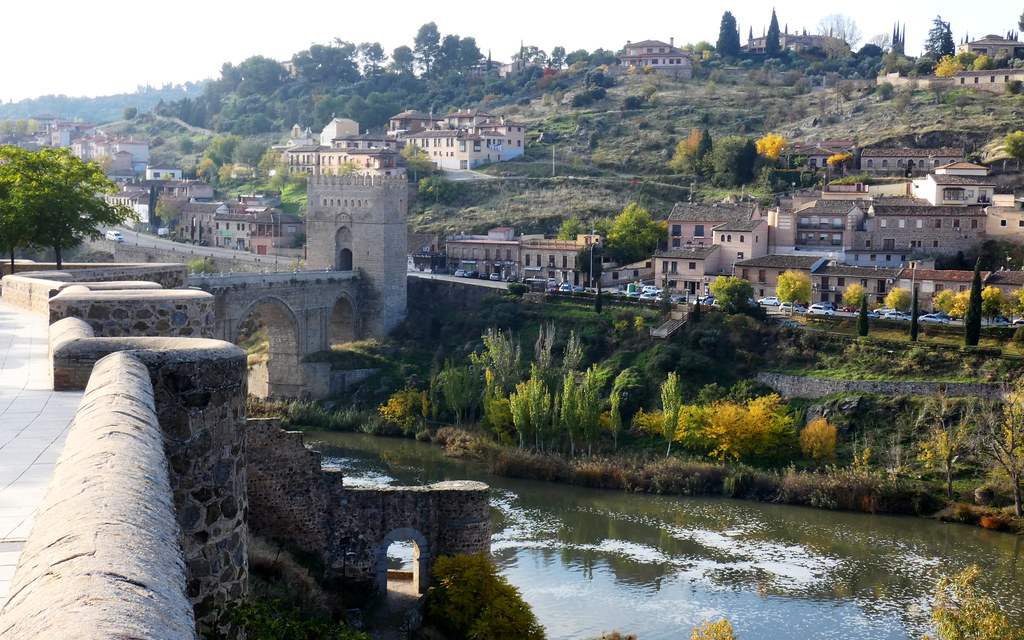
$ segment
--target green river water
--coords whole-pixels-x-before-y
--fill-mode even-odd
[[[706,619],[729,618],[741,639],[916,639],[928,630],[929,609],[935,580],[973,563],[985,569],[982,585],[1015,621],[1024,624],[1023,540],[1013,535],[917,518],[846,513],[718,498],[695,498],[624,493],[489,476],[481,464],[444,458],[436,446],[405,440],[309,431],[306,440],[324,454],[324,466],[343,469],[347,484],[358,486],[427,484],[450,479],[478,479],[492,486],[492,554],[502,574],[523,593],[552,640],[588,639],[613,630],[638,634],[640,640],[685,639],[693,626]],[[392,546],[399,564],[404,552]]]

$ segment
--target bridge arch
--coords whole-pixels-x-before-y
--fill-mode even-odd
[[[335,256],[336,254],[335,269],[343,271],[349,271],[353,269],[352,232],[348,226],[341,226],[337,231],[335,235]]]
[[[342,294],[336,300],[327,319],[328,349],[334,345],[350,342],[360,339],[362,334],[356,307],[352,299],[347,294]]]
[[[241,332],[253,314],[257,315],[260,323],[266,330],[268,345],[268,356],[264,368],[264,376],[259,366],[255,367],[256,375],[250,375],[250,394],[259,396],[282,397],[299,397],[303,387],[302,371],[299,365],[301,355],[304,351],[300,343],[301,329],[299,319],[287,303],[274,296],[263,296],[253,301],[244,308],[231,332],[230,340],[238,345]]]
[[[421,594],[425,593],[430,584],[431,566],[431,553],[427,539],[422,533],[415,529],[407,527],[401,527],[393,530],[382,538],[375,551],[374,581],[380,594],[386,595],[388,588],[388,548],[396,542],[410,539],[413,543],[413,564],[412,579],[417,593]]]

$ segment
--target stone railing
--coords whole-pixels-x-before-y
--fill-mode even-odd
[[[166,288],[180,287],[185,285],[187,274],[187,267],[180,263],[118,264],[74,263],[64,263],[58,272],[54,263],[33,263],[16,265],[18,270],[14,274],[10,274],[10,264],[4,263],[0,275],[13,275],[26,276],[31,274],[46,279],[86,282],[133,281],[144,281],[155,282]]]
[[[133,289],[122,288],[114,295],[101,284],[96,291],[92,283],[80,284],[76,283],[62,289],[49,300],[50,323],[69,317],[84,319],[91,325],[96,335],[110,337],[121,336],[208,337],[213,336],[214,318],[214,297],[209,293],[188,289]]]
[[[2,301],[7,304],[36,313],[49,314],[50,300],[64,290],[74,287],[83,287],[77,291],[146,290],[164,289],[160,283],[149,281],[75,281],[71,272],[58,271],[26,272],[15,275],[4,276],[0,282]]]
[[[887,395],[926,396],[942,392],[951,397],[974,396],[994,400],[1002,395],[998,385],[978,383],[931,382],[878,381],[866,380],[845,380],[799,376],[775,373],[761,372],[756,375],[757,381],[771,388],[785,398],[818,398],[838,394],[855,392]]]
[[[117,352],[99,361],[76,415],[12,581],[9,598],[0,611],[0,637],[11,640],[116,638],[187,639],[198,637],[192,607],[189,601],[185,560],[179,542],[180,533],[156,405],[148,368],[131,355]]]

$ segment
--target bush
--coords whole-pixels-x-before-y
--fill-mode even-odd
[[[629,110],[633,110],[642,108],[644,103],[643,97],[639,96],[627,96],[623,101],[623,109]]]
[[[1017,95],[1021,93],[1022,85],[1022,81],[1018,80],[1011,80],[1005,84],[1006,92],[1011,95]]]
[[[516,297],[522,297],[528,290],[527,285],[520,283],[508,283],[508,292],[512,295]]]

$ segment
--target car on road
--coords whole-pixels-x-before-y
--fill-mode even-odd
[[[893,309],[891,309],[886,313],[880,315],[881,319],[889,320],[904,321],[909,321],[912,319],[910,314]]]
[[[659,295],[653,292],[642,292],[639,298],[643,300],[659,300]]]
[[[489,279],[492,281],[501,281],[502,279],[500,273],[494,272],[489,275]]]
[[[827,307],[823,304],[812,304],[807,310],[807,315],[817,315],[834,316],[836,312],[832,309]]]
[[[123,235],[120,231],[114,230],[109,230],[105,232],[105,239],[113,242],[123,243],[125,239]]]
[[[518,282],[518,278],[514,275],[511,275],[506,278],[505,277],[505,282],[510,283],[514,283]]]
[[[649,293],[653,293],[656,295],[661,295],[663,291],[662,289],[654,285],[646,285],[642,287],[641,292],[643,294]]]
[[[937,324],[949,324],[950,321],[948,317],[945,317],[938,314],[925,314],[918,317],[918,321],[922,323]]]
[[[456,277],[466,277],[467,274],[465,270],[461,269],[457,269],[454,273],[453,275]]]
[[[806,307],[800,306],[799,304],[795,305],[791,303],[787,302],[781,302],[779,306],[779,311],[785,313],[793,313],[791,312],[803,313],[807,311]]]
[[[558,290],[564,292],[572,292],[574,286],[570,282],[566,281],[562,281],[558,286]]]
[[[668,300],[673,303],[686,303],[687,299],[686,296],[680,295],[671,295]]]
[[[840,308],[840,310],[847,313],[855,313],[859,312],[860,307],[856,306],[844,306]]]
[[[757,304],[763,306],[779,306],[780,302],[779,298],[775,296],[770,296],[768,297],[764,297],[757,300]]]
[[[988,326],[1010,326],[1010,323],[1008,319],[1004,317],[997,317],[986,320],[984,324]]]
[[[833,312],[837,311],[837,307],[836,303],[829,301],[823,301],[817,304],[824,308],[832,310]]]
[[[873,310],[881,316],[883,316],[889,313],[897,310],[893,308],[887,307],[880,307]]]

